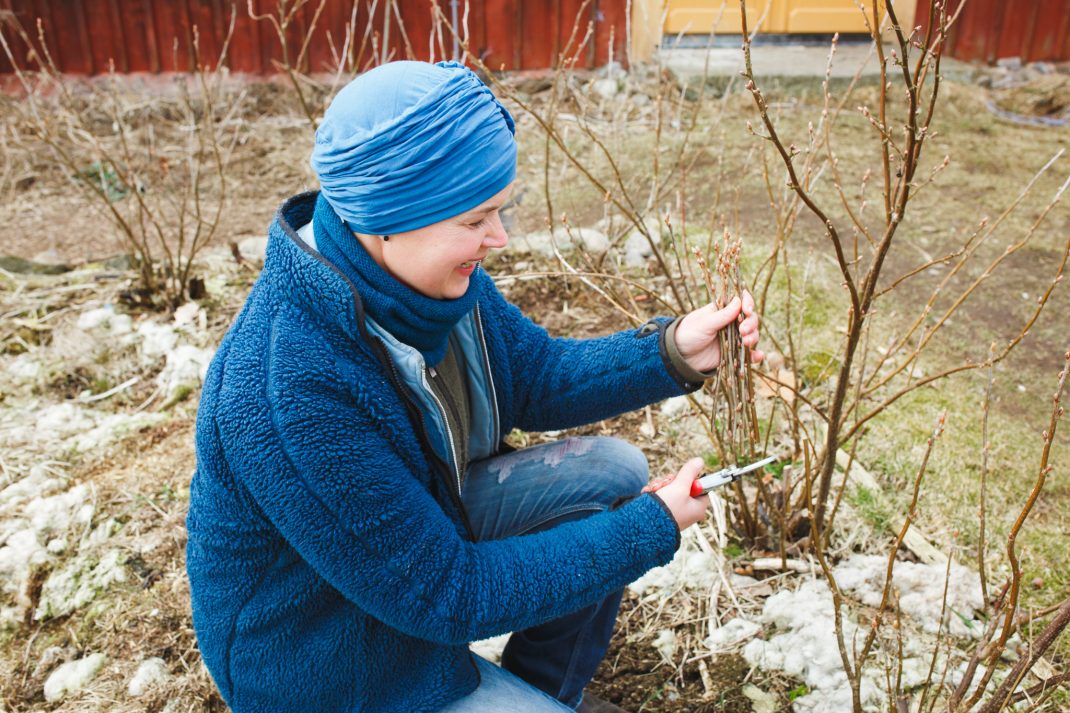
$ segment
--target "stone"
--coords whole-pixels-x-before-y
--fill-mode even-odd
[[[606,253],[610,247],[609,239],[603,232],[592,228],[570,228],[558,227],[552,234],[548,231],[538,231],[518,236],[511,241],[509,250],[518,255],[541,255],[547,257],[554,257],[554,246],[563,254],[571,253],[578,243],[587,253],[598,255]]]

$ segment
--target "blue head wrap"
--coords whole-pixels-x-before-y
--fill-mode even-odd
[[[373,235],[390,234],[420,228],[472,209],[505,188],[515,178],[516,160],[515,126],[512,117],[474,73],[456,62],[430,63],[401,61],[385,64],[359,76],[340,91],[330,105],[317,134],[310,162],[320,181],[322,194],[352,231]]]

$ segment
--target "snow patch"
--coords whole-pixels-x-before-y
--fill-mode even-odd
[[[794,700],[793,707],[796,713],[851,710],[851,692],[837,643],[831,592],[824,580],[805,581],[796,591],[783,590],[766,599],[760,621],[771,633],[766,640],[756,639],[744,646],[743,655],[750,665],[767,670],[780,670],[804,680],[811,692]],[[933,634],[937,631],[943,599],[945,566],[896,562],[893,583],[899,594],[902,613]],[[888,560],[879,556],[854,555],[833,570],[840,588],[872,607],[879,605]],[[980,629],[980,624],[972,619],[975,610],[981,607],[978,576],[966,568],[953,566],[948,586],[947,609],[957,612],[943,619],[952,633],[959,636],[969,635]],[[903,689],[923,686],[928,675],[931,653],[914,637],[905,637],[902,676]],[[872,659],[862,676],[861,699],[864,711],[882,711],[886,706],[882,667]],[[849,617],[845,608],[842,619],[843,634],[849,650],[866,635]]]
[[[175,311],[172,325],[148,321],[138,326],[142,361],[146,363],[152,363],[163,357],[166,363],[156,379],[162,390],[169,397],[184,386],[197,386],[202,382],[215,349],[198,347],[185,341],[191,336],[195,336],[206,328],[206,313],[198,304],[190,302],[181,306]]]
[[[647,237],[637,230],[631,230],[624,242],[624,264],[631,267],[645,267],[648,259],[654,254]],[[657,243],[660,235],[660,225],[649,221],[647,225],[648,230]]]
[[[197,386],[203,381],[214,353],[213,349],[202,349],[192,345],[184,344],[176,347],[166,353],[166,362],[164,367],[157,377],[157,381],[165,393],[170,396],[185,386]]]
[[[267,237],[256,236],[245,238],[238,243],[238,248],[242,257],[258,265],[263,265],[266,258],[266,252],[268,241]]]
[[[537,231],[520,236],[512,242],[510,249],[519,255],[531,254],[553,257],[555,246],[562,254],[571,252],[578,246],[587,252],[593,254],[605,254],[610,248],[609,238],[604,233],[593,228],[568,228],[558,227],[552,234],[548,231]]]
[[[717,628],[705,641],[706,646],[712,651],[719,651],[751,638],[760,631],[761,626],[757,623],[740,618],[734,618]]]
[[[82,659],[62,664],[49,676],[44,685],[44,695],[46,700],[50,702],[58,701],[70,693],[78,691],[91,681],[100,671],[107,662],[107,657],[100,653],[94,653]]]
[[[661,415],[671,419],[680,416],[689,412],[691,407],[687,396],[676,396],[668,399],[664,401],[660,408]]]
[[[30,605],[29,582],[35,569],[50,562],[69,548],[69,538],[77,539],[86,532],[94,516],[93,491],[90,485],[79,484],[67,490],[56,491],[67,484],[65,479],[54,476],[50,468],[39,464],[24,478],[0,491],[0,592],[8,604],[0,612],[0,626],[13,626],[22,622]]]
[[[81,555],[75,558],[62,569],[51,573],[43,585],[38,606],[34,614],[34,620],[39,621],[68,614],[90,602],[115,582],[122,582],[126,580],[126,574],[124,566],[125,556],[116,549],[105,554],[98,560],[93,556]]]
[[[936,634],[940,627],[945,579],[945,565],[931,565],[908,562],[896,562],[893,577],[893,584],[899,596],[901,610],[922,625],[925,632]],[[983,609],[979,575],[965,567],[953,564],[947,579],[947,605],[943,617],[943,625],[947,627],[952,635],[960,637],[979,636],[983,627],[975,620],[976,612]],[[834,574],[841,589],[849,592],[867,606],[875,607],[880,605],[886,572],[887,558],[878,556],[856,554],[835,568]]]
[[[46,407],[39,412],[31,439],[38,444],[54,444],[72,448],[77,451],[88,451],[116,440],[129,433],[157,423],[166,418],[164,414],[146,413],[105,413],[81,407],[70,401]]]
[[[128,685],[128,694],[132,697],[139,697],[145,694],[149,689],[157,684],[165,682],[172,677],[164,659],[153,657],[142,661]]]
[[[670,664],[674,663],[674,656],[678,645],[676,633],[670,629],[661,629],[653,642],[653,646],[659,653],[665,662]]]
[[[835,633],[831,593],[824,581],[812,580],[803,583],[796,591],[782,590],[766,600],[761,617],[762,623],[783,632],[770,636],[767,640],[755,639],[743,648],[743,655],[749,664],[767,670],[779,670],[802,679],[812,692],[794,700],[795,712],[851,710],[850,689],[840,656]],[[874,685],[872,680],[865,679],[861,688],[864,710],[879,710],[880,688]],[[845,618],[843,624],[845,641],[853,641],[858,631],[857,626]]]
[[[35,531],[30,527],[8,536],[3,547],[0,547],[0,592],[15,602],[13,606],[6,606],[0,609],[0,626],[6,628],[21,624],[25,613],[31,604],[28,589],[30,574],[33,568],[42,564],[48,560],[48,553],[41,545]]]
[[[106,305],[100,308],[89,310],[80,315],[76,324],[77,328],[84,331],[110,336],[122,336],[132,332],[132,320],[129,315],[116,313],[112,305]]]
[[[20,480],[0,490],[0,516],[7,516],[21,508],[31,499],[51,494],[65,487],[67,483],[65,479],[54,476],[50,470],[41,465],[34,465],[28,475]]]
[[[471,643],[469,647],[474,654],[497,665],[500,665],[502,653],[512,633],[507,633],[501,635]]]
[[[669,564],[652,569],[629,585],[630,590],[641,596],[655,592],[662,596],[668,596],[680,589],[688,589],[702,591],[708,591],[718,576],[716,560],[713,555],[696,549],[689,531],[684,531],[682,544]]]
[[[84,538],[79,550],[84,552],[92,549],[102,544],[120,529],[121,525],[115,518],[108,518],[93,529],[88,536]]]
[[[66,491],[50,497],[36,498],[28,503],[23,511],[35,532],[40,535],[51,533],[62,534],[73,524],[87,524],[93,515],[93,506],[87,503],[92,491],[87,484],[79,484]]]
[[[775,697],[752,684],[747,684],[742,688],[742,692],[751,702],[753,713],[776,713],[778,707],[777,700]]]
[[[196,302],[187,302],[176,309],[173,315],[173,320],[176,326],[181,327],[198,324],[203,316],[207,316],[204,310]]]
[[[28,354],[21,354],[7,364],[7,373],[18,383],[24,384],[33,382],[43,373],[44,368],[41,362]]]
[[[144,361],[151,362],[165,355],[177,346],[178,340],[178,334],[173,326],[150,321],[146,321],[138,326],[137,333],[141,340],[141,353]]]

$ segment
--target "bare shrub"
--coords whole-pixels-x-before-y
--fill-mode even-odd
[[[226,61],[234,16],[218,60],[210,68],[197,63],[193,72],[172,78],[170,100],[150,107],[115,74],[80,82],[59,74],[39,24],[37,44],[12,20],[0,28],[0,44],[13,66],[23,94],[13,106],[20,112],[20,125],[32,137],[44,143],[77,192],[115,228],[136,263],[144,296],[153,303],[157,294],[172,308],[203,291],[203,285],[192,275],[196,254],[213,239],[227,205],[232,152],[243,131],[243,121],[238,114],[245,94],[228,83]],[[11,49],[17,36],[31,49],[25,63]],[[191,39],[194,57],[198,56],[199,40],[196,26]]]
[[[837,586],[831,564],[852,546],[836,535],[836,515],[845,511],[857,449],[868,428],[907,395],[961,373],[990,368],[1007,358],[1036,324],[1065,270],[1070,240],[1053,262],[1033,269],[1041,291],[1030,314],[1013,329],[1014,337],[958,364],[925,373],[920,363],[939,347],[944,328],[1010,257],[1030,244],[1060,202],[1070,180],[1060,186],[1029,226],[986,261],[982,250],[1063,154],[1059,150],[994,220],[981,219],[957,246],[889,277],[887,265],[911,264],[897,240],[917,194],[932,189],[951,159],[926,160],[942,89],[941,58],[944,41],[956,18],[940,1],[929,4],[926,30],[901,27],[890,4],[871,2],[864,9],[879,70],[876,88],[854,114],[869,128],[872,161],[859,176],[851,178],[837,153],[846,118],[858,104],[860,71],[836,97],[831,72],[838,42],[832,42],[820,111],[797,144],[782,137],[774,101],[760,85],[750,62],[751,36],[744,25],[745,89],[756,106],[758,121],[748,127],[755,141],[743,157],[733,157],[698,120],[708,108],[706,81],[696,88],[678,85],[660,66],[652,70],[656,88],[646,111],[624,102],[602,102],[582,90],[585,79],[573,70],[576,55],[591,33],[578,23],[539,102],[487,69],[441,10],[436,20],[460,42],[471,62],[543,132],[542,189],[551,239],[583,244],[577,228],[556,206],[566,170],[582,178],[601,201],[611,250],[601,255],[578,249],[573,258],[555,248],[562,270],[542,274],[578,280],[635,325],[667,308],[682,314],[705,301],[725,302],[725,284],[752,290],[763,314],[776,318],[763,332],[784,358],[777,368],[746,372],[773,400],[749,423],[740,410],[747,388],[730,366],[690,401],[715,453],[738,464],[773,450],[782,462],[749,487],[731,492],[730,522],[738,537],[756,549],[777,549],[782,567],[790,570],[788,557],[808,554],[817,560],[832,590],[841,659],[852,689],[853,710],[862,713],[862,670],[902,656],[899,602],[892,581],[900,550],[918,539],[916,528],[930,457],[944,428],[942,416],[924,448],[902,514],[889,514],[892,538],[875,537],[888,558],[883,593],[859,640],[845,638],[843,617],[864,615]],[[950,637],[937,640],[921,709],[1001,711],[1008,703],[1050,691],[1064,677],[1060,674],[1035,690],[1014,693],[1027,672],[1068,625],[1065,601],[1030,616],[1053,617],[995,692],[991,684],[1012,634],[1022,632],[1020,572],[1014,543],[1044,482],[1050,444],[1061,409],[1057,396],[1037,482],[1012,529],[1005,560],[993,568],[1008,575],[998,597],[984,597],[991,624],[974,653],[936,658]],[[730,186],[727,175],[760,175],[776,230],[768,250],[743,244],[739,278],[731,259],[715,285],[706,264],[721,264],[731,244],[719,243],[726,230],[740,236],[740,188]],[[822,329],[837,346],[817,354],[804,348],[812,330],[806,324],[807,272],[796,260],[804,250],[815,250],[834,265],[839,290],[830,295]],[[650,276],[638,278],[623,263],[624,246],[637,236],[646,245]],[[653,139],[642,163],[624,149],[637,124],[652,131]],[[710,188],[690,183],[700,159],[715,164],[717,183]],[[706,126],[717,126],[732,95],[730,81]],[[800,245],[800,225],[815,225],[823,235],[818,244]],[[937,285],[919,300],[911,290],[923,275]],[[990,588],[983,533],[978,555],[987,596]],[[888,696],[893,710],[903,692],[890,674]],[[904,321],[882,318],[892,307],[916,315]],[[950,564],[949,558],[926,542],[925,557]],[[951,660],[968,661],[963,676],[949,670]],[[887,49],[879,38],[890,27],[895,48]],[[625,96],[632,77],[621,77]]]
[[[318,118],[322,110],[317,104],[333,95],[343,80],[383,63],[399,59],[390,47],[392,29],[401,37],[406,59],[416,59],[397,0],[368,0],[363,3],[355,1],[351,4],[348,20],[341,30],[341,37],[336,37],[331,28],[320,28],[320,20],[327,0],[313,4],[312,0],[277,0],[271,12],[256,13],[253,0],[247,0],[247,12],[250,18],[268,26],[279,43],[281,58],[272,62],[275,68],[287,77],[303,114],[314,131],[318,126]],[[310,45],[317,41],[325,41],[330,49],[333,66],[329,86],[320,76],[325,68],[311,67],[308,58]],[[382,14],[382,28],[377,30],[374,22],[379,10]],[[291,38],[296,37],[300,40],[297,53],[293,55]],[[363,7],[365,21],[362,28],[358,22]]]

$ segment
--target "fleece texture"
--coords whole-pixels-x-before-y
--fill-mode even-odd
[[[191,485],[187,555],[194,623],[203,659],[228,705],[235,711],[432,711],[476,689],[479,677],[466,643],[550,620],[598,601],[673,556],[680,540],[676,525],[656,497],[644,494],[616,509],[532,535],[472,543],[451,479],[431,450],[418,416],[398,389],[389,359],[364,326],[361,302],[351,282],[295,236],[295,228],[310,221],[317,195],[309,192],[284,203],[271,227],[265,268],[208,370],[197,420],[197,468]],[[489,277],[479,270],[481,311],[503,433],[567,428],[601,419],[683,392],[659,352],[658,329],[647,328],[586,340],[552,338],[500,295]]]

